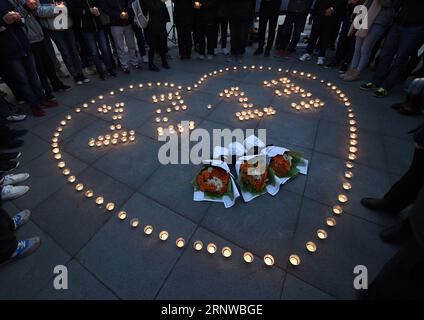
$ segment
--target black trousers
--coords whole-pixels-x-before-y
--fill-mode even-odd
[[[267,43],[266,48],[267,51],[271,50],[274,42],[279,13],[278,9],[277,11],[266,10],[261,10],[259,14],[259,18],[258,39],[258,48],[263,48],[265,44],[265,37],[267,25],[269,24],[268,33]]]
[[[37,43],[31,44],[31,48],[33,52],[36,64],[37,72],[39,76],[42,86],[46,96],[48,97],[52,96],[52,85],[54,89],[59,87],[63,84],[57,76],[54,63],[50,57],[48,50],[46,46],[46,39]]]
[[[333,28],[336,27],[338,21],[332,17],[320,16],[315,16],[313,22],[308,44],[306,51],[307,53],[312,54],[316,46],[320,47],[319,48],[319,57],[325,57],[326,52],[331,36]]]
[[[421,189],[424,185],[424,149],[417,149],[416,147],[414,154],[413,160],[410,167],[407,172],[403,175],[401,179],[393,185],[391,189],[387,192],[384,198],[390,205],[392,209],[396,211],[400,211],[406,208],[412,204],[416,202],[419,193]]]
[[[298,43],[300,39],[301,34],[304,29],[307,17],[307,14],[303,13],[295,13],[289,12],[287,14],[281,30],[281,35],[280,39],[276,45],[278,49],[282,50],[286,50],[290,52],[295,52]]]
[[[146,44],[144,36],[143,31],[142,29],[134,25],[133,24],[133,29],[137,43],[139,49],[139,53],[141,57],[145,56],[146,54],[145,44]]]
[[[414,237],[410,242],[403,246],[384,266],[375,279],[370,285],[363,297],[364,300],[399,300],[424,299],[424,249]]]
[[[183,56],[187,57],[191,56],[192,46],[192,25],[190,24],[179,24],[177,25],[176,25],[178,36],[178,41],[179,53],[180,57],[184,57]]]
[[[206,53],[206,46],[207,48],[207,54],[210,55],[214,55],[214,52],[217,45],[217,41],[218,33],[217,24],[213,23],[209,24],[197,24],[196,27],[198,33],[199,53],[201,55],[205,55]]]
[[[220,17],[218,20],[218,28],[220,32],[220,34],[221,48],[225,48],[227,47],[227,43],[228,31],[229,21],[228,17],[227,17],[223,16],[225,17]]]
[[[242,55],[245,53],[245,49],[247,42],[249,25],[249,21],[247,19],[246,21],[242,20],[230,20],[231,47],[231,54],[234,55]]]
[[[0,263],[5,261],[12,255],[15,250],[17,246],[17,240],[14,233],[14,225],[12,220],[9,216],[7,212],[0,207]]]

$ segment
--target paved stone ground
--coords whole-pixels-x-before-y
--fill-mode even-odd
[[[139,71],[102,82],[93,78],[91,83],[59,95],[61,107],[48,111],[48,117],[40,119],[31,118],[16,126],[29,129],[22,152],[22,165],[18,171],[31,173],[31,191],[23,197],[5,205],[11,214],[28,207],[33,211],[31,222],[18,233],[19,238],[40,234],[43,241],[41,248],[33,256],[0,268],[0,298],[57,299],[351,299],[356,296],[352,286],[354,265],[366,265],[372,279],[397,248],[383,244],[377,235],[381,229],[396,222],[396,218],[368,211],[360,206],[359,201],[362,196],[380,196],[407,168],[413,152],[413,144],[406,132],[415,127],[422,119],[402,117],[391,111],[390,104],[404,98],[400,89],[387,98],[378,99],[357,89],[358,83],[340,84],[337,80],[337,72],[318,67],[311,62],[302,64],[295,60],[281,61],[271,58],[253,58],[250,49],[245,62],[309,71],[336,83],[349,94],[358,119],[360,148],[349,203],[326,241],[315,240],[316,228],[325,227],[325,218],[330,215],[342,182],[346,152],[347,122],[346,113],[329,92],[315,82],[299,81],[328,103],[323,110],[297,113],[290,109],[288,99],[275,99],[271,90],[264,90],[262,80],[276,78],[265,72],[259,73],[243,72],[214,78],[198,91],[184,97],[190,108],[187,112],[203,128],[234,128],[238,126],[232,114],[237,103],[220,102],[216,93],[229,86],[240,86],[255,104],[271,104],[279,109],[276,117],[248,125],[268,129],[268,142],[302,151],[310,161],[309,176],[300,176],[285,185],[275,198],[267,195],[247,204],[238,201],[235,207],[227,210],[220,204],[193,202],[190,181],[199,167],[194,165],[178,166],[161,166],[156,158],[160,143],[155,140],[154,111],[150,98],[154,91],[134,91],[118,99],[126,102],[125,127],[137,129],[138,141],[132,145],[94,151],[87,146],[87,139],[105,132],[109,122],[91,110],[76,116],[63,134],[62,148],[64,156],[77,175],[123,209],[140,218],[142,224],[153,224],[156,229],[168,229],[173,240],[179,234],[190,242],[183,250],[175,248],[174,240],[163,243],[156,236],[148,240],[140,228],[135,231],[112,215],[106,213],[74,191],[65,181],[51,155],[49,140],[59,121],[77,105],[105,92],[134,83],[152,81],[166,81],[189,85],[204,73],[228,65],[220,55],[213,62],[203,61],[179,62],[173,49],[172,70],[158,73]],[[196,239],[215,242],[220,247],[227,245],[233,247],[233,256],[227,260],[220,256],[194,252],[191,243]],[[60,263],[69,268],[69,291],[53,290],[53,267]],[[267,268],[260,259],[266,252],[273,252],[277,267]],[[288,254],[298,252],[302,259],[301,265],[295,268],[287,263]],[[256,255],[255,263],[248,265],[240,257],[246,249]],[[309,239],[318,243],[318,252],[307,254],[304,246]],[[212,110],[206,110],[206,103],[215,104]]]

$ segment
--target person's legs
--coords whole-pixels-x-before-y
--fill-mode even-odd
[[[381,85],[387,76],[390,72],[390,68],[399,46],[401,34],[401,27],[396,24],[394,24],[391,28],[385,40],[384,39],[384,44],[380,55],[380,59],[371,82],[377,86],[381,86]]]
[[[414,154],[413,160],[409,169],[402,177],[399,181],[394,184],[384,197],[384,199],[388,206],[394,211],[400,211],[406,208],[410,205],[415,202],[418,194],[423,185],[424,181],[424,169],[423,165],[424,161],[424,150],[416,148]]]
[[[264,10],[261,10],[259,14],[259,19],[258,38],[258,50],[260,53],[263,49],[265,42],[265,38],[266,30],[269,18],[268,14],[265,13]]]
[[[68,44],[67,46],[65,35],[62,31],[58,31],[48,30],[49,34],[51,38],[54,42],[62,57],[63,61],[69,72],[73,77],[78,76],[77,71],[74,67],[72,59],[72,56],[68,49]]]
[[[125,42],[127,46],[128,50],[129,57],[129,61],[132,66],[138,66],[139,64],[139,59],[138,59],[136,51],[135,38],[133,30],[131,26],[127,26],[123,27],[123,33],[125,38]]]
[[[311,54],[312,54],[317,44],[318,38],[320,37],[322,29],[323,29],[323,21],[324,19],[320,17],[315,17],[312,26],[311,31],[308,42],[308,45],[306,49],[306,53]]]
[[[327,48],[328,48],[332,33],[333,29],[338,26],[337,25],[337,20],[332,18],[330,18],[326,17],[322,19],[322,29],[320,30],[319,37],[319,57],[325,57]]]
[[[143,32],[143,30],[135,25],[132,26],[134,34],[135,35],[139,51],[140,56],[142,57],[146,55],[145,42]]]
[[[56,90],[64,87],[64,85],[60,79],[58,77],[56,73],[56,69],[54,61],[52,60],[50,54],[49,55],[48,50],[49,52],[48,45],[49,42],[51,46],[51,42],[50,38],[46,39],[45,39],[39,43],[38,44],[38,49],[40,53],[41,61],[44,67],[44,69],[52,87]]]
[[[267,43],[265,51],[268,55],[271,50],[274,43],[276,30],[278,19],[278,13],[274,13],[270,15],[269,19],[268,36]]]
[[[208,24],[207,29],[207,35],[206,33],[207,39],[207,54],[210,55],[214,55],[215,53],[215,49],[217,46],[218,28],[217,24]]]
[[[119,26],[111,26],[111,32],[115,45],[119,61],[123,69],[128,69],[129,65],[128,64],[128,57],[125,51],[125,45],[124,38],[123,27]]]
[[[228,29],[229,22],[227,17],[221,17],[220,20],[219,24],[221,36],[221,48],[223,49],[227,47],[227,43]]]
[[[91,55],[92,60],[96,67],[96,69],[99,74],[100,75],[104,74],[104,67],[99,55],[98,51],[96,38],[97,38],[96,34],[93,32],[83,32],[82,36],[85,42],[90,55]]]
[[[361,56],[361,49],[364,42],[364,38],[360,37],[354,37],[356,38],[355,43],[355,48],[351,63],[351,69],[355,69],[358,67]]]
[[[386,28],[380,25],[373,25],[369,31],[367,35],[363,41],[359,55],[360,57],[356,65],[356,69],[360,71],[363,71],[368,65],[371,56],[372,50],[375,45],[380,38],[383,34]]]
[[[402,247],[384,266],[363,296],[364,300],[418,299],[423,298],[424,276],[422,271],[424,267],[424,250],[415,239],[413,239]]]
[[[110,45],[107,37],[106,32],[103,28],[102,30],[99,30],[96,34],[96,38],[98,45],[99,50],[100,48],[101,57],[103,62],[106,67],[106,70],[110,72],[113,71],[114,67],[113,60],[111,53]]]
[[[44,89],[44,93],[47,99],[52,99],[54,98],[53,91],[48,79],[46,69],[45,71],[42,54],[43,55],[42,49],[39,47],[42,46],[42,42],[38,42],[38,43],[31,44],[31,47],[36,65],[36,69],[43,89]]]
[[[9,259],[14,252],[16,248],[18,243],[14,233],[14,224],[12,220],[7,213],[7,212],[0,207],[0,263],[1,263]]]
[[[390,72],[381,84],[380,87],[390,91],[397,83],[401,78],[407,67],[408,62],[411,55],[414,54],[423,43],[424,41],[424,27],[420,27],[410,28],[401,27],[400,34],[400,42],[396,44],[397,46],[397,50],[395,58],[394,58]]]
[[[297,44],[298,44],[302,33],[305,27],[306,20],[307,18],[307,14],[299,13],[293,16],[294,20],[293,21],[293,33],[288,47],[288,51],[291,52],[295,52],[296,50]]]
[[[286,50],[290,41],[291,36],[292,34],[294,21],[295,19],[295,14],[293,13],[287,13],[281,31],[281,36],[280,41],[278,45],[279,49],[284,50]]]
[[[206,44],[205,40],[207,29],[207,25],[202,23],[197,23],[196,26],[198,40],[199,50],[199,55],[204,56],[206,53]]]

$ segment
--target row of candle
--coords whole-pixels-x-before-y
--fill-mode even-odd
[[[300,258],[297,254],[292,254],[289,258],[289,262],[293,265],[300,265]],[[274,265],[275,262],[273,256],[270,254],[265,255],[263,260],[266,265]],[[323,239],[327,238],[327,234],[325,230],[320,229],[316,232],[319,239]],[[253,262],[253,254],[247,252],[242,256],[246,262]],[[312,242],[308,242],[307,247],[308,251],[316,251],[316,245]],[[177,247],[183,247],[185,242],[184,238],[178,238],[176,242]],[[327,220],[327,226],[335,226],[336,222],[334,218],[330,217]],[[208,252],[216,252],[217,248],[213,244],[209,244],[207,248]],[[166,231],[162,231],[159,236],[161,240],[165,240],[169,237]],[[194,247],[201,250],[203,244],[199,241],[195,241]],[[223,248],[222,254],[225,256],[231,256],[231,249],[229,250],[224,250]],[[102,197],[96,197],[96,204],[103,204],[104,200]],[[149,226],[146,226],[145,229],[146,234],[153,231],[153,227]],[[93,190],[86,190],[87,196],[93,196]],[[108,203],[106,207],[110,209],[114,207],[113,203]],[[317,78],[307,73],[307,77],[315,80]],[[199,84],[206,80],[207,76],[206,74],[201,80]],[[209,76],[217,74],[219,72],[214,72],[209,74]],[[75,111],[78,113],[82,110],[78,107]],[[147,87],[151,87],[154,85],[148,82]],[[138,225],[138,223],[132,220],[132,224]],[[134,88],[134,84],[129,86],[130,89]],[[143,84],[139,84],[139,88],[143,88]],[[87,104],[83,104],[83,108],[87,108]],[[232,70],[236,71],[239,68],[235,67]],[[78,188],[82,188],[80,184],[77,184]],[[258,69],[262,70],[263,68],[261,65]],[[255,65],[250,68],[255,70]],[[118,91],[123,92],[123,87]],[[248,68],[246,66],[242,68],[245,70]],[[281,67],[277,71],[282,72]],[[302,72],[298,75],[305,75]],[[268,69],[269,70],[273,69],[270,66]],[[160,87],[160,82],[156,84]],[[242,97],[244,96],[244,92],[242,95],[238,94]],[[229,68],[226,68],[226,71],[229,71]],[[223,70],[220,70],[220,73],[223,73]],[[193,123],[192,127],[194,127],[194,122],[190,122]],[[57,145],[57,136],[55,136],[56,140]],[[167,86],[167,82],[163,85]],[[211,108],[210,104],[207,108]],[[294,75],[297,72],[293,71]],[[271,109],[271,115],[273,110]]]

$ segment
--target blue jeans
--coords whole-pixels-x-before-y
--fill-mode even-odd
[[[108,40],[106,36],[105,30],[99,30],[96,32],[83,32],[83,37],[85,42],[87,46],[93,61],[96,67],[97,72],[100,73],[104,72],[104,66],[107,68],[105,69],[109,71],[113,70],[113,64],[112,57],[110,54],[110,50]],[[99,56],[99,49],[101,54]]]
[[[369,62],[371,55],[373,49],[378,40],[382,37],[387,27],[377,24],[373,24],[369,30],[365,38],[360,37],[356,37],[355,48],[354,54],[352,59],[351,66],[352,69],[356,69],[362,72],[366,68]]]
[[[18,95],[24,99],[29,104],[31,108],[39,107],[44,97],[39,77],[36,70],[36,66],[34,58],[32,54],[31,54],[18,59],[13,59],[9,60],[5,63],[1,63],[2,71],[8,75],[8,79],[13,82],[10,85],[16,89]]]
[[[395,23],[391,28],[387,37],[385,40],[378,65],[372,81],[377,86],[388,90],[392,89],[401,78],[404,72],[406,71],[408,62],[411,55],[414,54],[423,43],[424,39],[424,26],[416,27],[404,27]]]
[[[71,29],[57,31],[55,30],[48,30],[49,35],[55,43],[62,56],[64,62],[68,70],[73,77],[82,75],[82,64],[76,45],[74,33]]]

